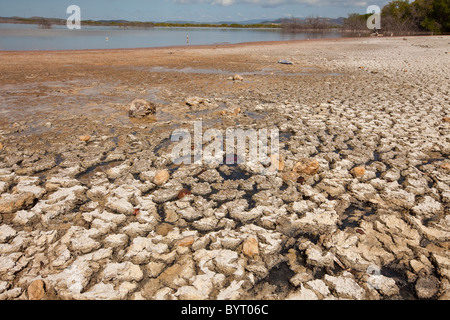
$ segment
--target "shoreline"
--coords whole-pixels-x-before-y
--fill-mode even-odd
[[[382,39],[415,38],[420,38],[424,37],[431,38],[447,37],[450,35],[415,35],[413,36],[372,37],[368,36],[358,37],[325,38],[307,39],[289,40],[275,41],[265,41],[245,42],[239,43],[217,44],[193,45],[168,46],[156,47],[130,48],[102,49],[86,49],[64,50],[0,50],[0,54],[5,53],[24,53],[22,54],[30,53],[71,53],[82,52],[86,53],[93,52],[108,52],[112,53],[115,51],[119,52],[128,51],[162,50],[175,49],[220,49],[238,47],[273,45],[286,45],[307,42],[338,41],[349,41],[359,39]]]

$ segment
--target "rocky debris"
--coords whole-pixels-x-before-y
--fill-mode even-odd
[[[244,79],[241,75],[237,74],[233,75],[233,76],[228,78],[228,80],[239,81],[243,81]]]
[[[152,103],[142,99],[136,99],[131,102],[131,103],[128,110],[128,114],[130,117],[137,118],[143,118],[156,113],[156,106]]]
[[[304,63],[320,63],[321,82],[313,75],[296,75],[269,77],[248,73],[251,82],[230,86],[233,90],[223,98],[223,85],[203,87],[204,75],[195,90],[185,91],[184,75],[178,74],[172,91],[165,87],[172,77],[161,79],[161,92],[166,98],[184,102],[164,105],[160,119],[134,120],[111,110],[116,107],[108,96],[108,116],[73,115],[65,120],[56,112],[55,118],[0,124],[0,235],[0,299],[326,299],[449,299],[450,263],[448,244],[450,237],[450,174],[447,118],[447,69],[414,56],[407,62],[414,65],[405,74],[404,56],[378,50],[374,53],[362,48],[363,54],[347,50],[348,59],[317,60],[313,57]],[[279,129],[280,147],[278,151],[267,150],[267,163],[176,165],[170,161],[170,132],[174,128],[187,128],[201,117],[207,128]],[[393,38],[386,43],[396,53],[403,53]],[[326,68],[342,74],[330,76],[322,73]],[[135,115],[145,116],[153,111],[144,108]],[[376,76],[372,86],[360,86]],[[312,90],[301,90],[299,82]],[[85,132],[93,135],[80,139]],[[431,85],[422,87],[423,80]]]
[[[188,106],[193,110],[205,110],[214,109],[218,108],[219,105],[214,101],[212,99],[202,98],[195,96],[190,97],[186,98],[185,103]]]

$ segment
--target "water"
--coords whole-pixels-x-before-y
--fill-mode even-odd
[[[214,28],[193,27],[189,28],[179,27],[159,27],[143,29],[137,28],[122,29],[118,27],[82,26],[82,30],[69,30],[64,26],[55,26],[51,29],[39,29],[37,25],[5,24],[0,24],[0,50],[28,51],[33,50],[62,50],[140,48],[175,46],[185,46],[187,42],[187,36],[189,36],[189,45],[233,44],[247,42],[296,40],[322,38],[338,38],[342,36],[340,32],[302,33],[288,33],[278,29]]]

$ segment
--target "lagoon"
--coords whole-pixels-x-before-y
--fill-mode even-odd
[[[249,42],[298,40],[324,38],[339,38],[343,35],[337,31],[315,32],[301,32],[293,33],[271,28],[224,28],[202,27],[165,27],[143,28],[126,28],[103,26],[82,26],[81,30],[70,30],[63,26],[55,26],[51,29],[40,29],[38,25],[24,24],[0,24],[0,51],[65,50],[141,48],[177,46],[186,46],[189,38],[189,45],[208,45],[231,44]]]

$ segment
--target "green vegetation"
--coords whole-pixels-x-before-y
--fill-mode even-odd
[[[416,0],[412,3],[407,0],[395,0],[390,2],[382,8],[381,15],[382,30],[387,32],[396,33],[419,32],[432,32],[436,34],[450,33],[450,0]],[[367,30],[366,22],[370,14],[363,15],[352,13],[345,19],[343,28],[348,31]]]

